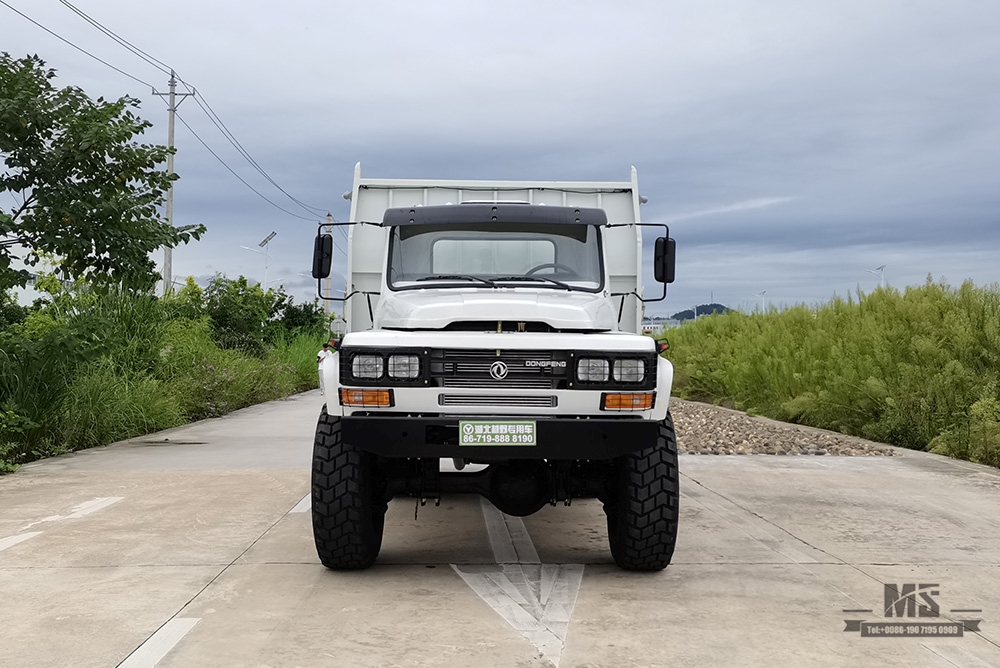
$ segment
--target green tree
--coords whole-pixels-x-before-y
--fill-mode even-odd
[[[52,253],[60,259],[59,270],[65,278],[85,278],[95,286],[120,285],[126,288],[150,289],[158,279],[150,252],[201,237],[203,225],[172,227],[159,217],[158,207],[175,176],[157,168],[171,150],[163,146],[136,143],[133,139],[152,125],[138,118],[132,110],[138,107],[138,100],[127,96],[113,102],[102,99],[92,100],[77,87],[58,88],[51,83],[56,74],[35,55],[17,59],[0,52],[0,193],[3,203],[13,200],[15,205],[0,209],[0,290],[27,282],[28,273],[12,269],[13,254],[18,247],[25,249],[24,261],[31,267],[38,262],[40,253]]]
[[[246,278],[229,279],[221,275],[215,275],[204,292],[205,309],[210,318],[213,336],[219,347],[241,351],[260,358],[265,355],[273,330],[277,325],[275,321],[290,299],[283,291],[270,289],[265,292],[259,284],[249,284]]]
[[[18,324],[24,321],[28,312],[27,308],[19,305],[17,301],[12,294],[6,291],[0,290],[0,332],[11,325]]]
[[[296,304],[288,300],[283,306],[279,322],[289,335],[294,336],[300,334],[323,336],[329,332],[329,319],[322,306],[319,305],[318,300]]]
[[[204,290],[197,284],[192,276],[188,276],[183,287],[166,295],[163,300],[167,307],[170,317],[179,317],[192,320],[196,320],[206,316]]]

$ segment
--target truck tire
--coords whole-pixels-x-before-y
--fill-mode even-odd
[[[385,514],[387,507],[383,495],[378,492],[378,480],[375,455],[344,443],[341,437],[341,417],[329,416],[325,406],[320,415],[315,436],[312,467],[312,489],[311,493],[313,532],[317,553],[323,565],[334,570],[358,570],[370,567],[376,559],[381,547]]]
[[[659,423],[656,443],[646,449],[615,459],[609,498],[605,504],[610,547],[615,561],[620,568],[632,571],[659,571],[669,565],[675,548],[678,524],[679,500],[679,478],[676,437],[672,419],[668,412],[666,419]]]

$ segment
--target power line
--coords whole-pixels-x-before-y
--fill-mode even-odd
[[[169,75],[171,71],[169,66],[132,44],[109,29],[82,11],[66,0],[58,0],[65,6],[85,20],[103,33],[134,54],[162,72]]]
[[[24,14],[9,4],[4,0],[0,0],[0,3],[23,18],[70,46],[84,54],[123,75],[131,79],[152,89],[152,84],[130,74],[80,47]]]
[[[181,83],[186,87],[204,113],[223,135],[255,170],[259,172],[264,178],[287,197],[310,215],[323,215],[323,208],[311,206],[294,197],[278,184],[260,165],[236,138],[204,97],[184,80],[180,78]],[[123,38],[75,6],[67,0],[58,1],[104,34],[149,64],[166,74],[173,76],[173,68]]]
[[[209,119],[246,160],[270,183],[292,201],[309,214],[318,215],[323,209],[306,204],[289,193],[274,180],[236,139],[201,94],[194,89],[184,80],[180,79],[194,97],[199,106]],[[170,75],[173,71],[164,63],[116,34],[66,0],[58,0],[64,5],[115,42],[157,69]],[[153,85],[117,67],[80,47],[13,7],[4,0],[0,0],[1,4],[31,23],[82,53],[123,75],[153,90]],[[301,216],[278,205],[266,197],[235,172],[182,118],[181,121],[202,145],[239,180],[256,194],[276,208],[291,216],[304,220],[314,221],[314,218]]]
[[[224,136],[237,150],[267,181],[311,215],[322,215],[323,209],[319,207],[313,207],[294,197],[278,184],[260,165],[236,138],[204,97],[184,80],[180,80],[194,97],[197,104]],[[170,66],[144,51],[88,15],[67,0],[58,1],[111,39],[165,74],[173,75],[173,71]]]
[[[234,147],[247,162],[270,183],[287,197],[310,215],[323,215],[324,211],[322,208],[309,205],[291,195],[270,176],[236,138],[201,93],[195,90],[182,80],[183,84],[194,94],[194,100],[210,120],[223,135]]]
[[[322,215],[324,209],[311,206],[294,197],[276,182],[261,166],[236,138],[201,93],[196,90],[182,78],[178,79],[186,87],[204,113],[223,135],[236,149],[244,159],[272,185],[310,215]],[[104,34],[149,64],[166,74],[173,76],[174,72],[170,66],[120,36],[76,7],[68,0],[58,0],[64,5]]]
[[[270,204],[275,208],[289,215],[302,220],[314,221],[316,219],[301,216],[282,207],[271,200],[261,193],[240,176],[201,138],[181,116],[180,114],[175,112],[175,116],[208,151],[232,174],[246,186],[261,198]]]

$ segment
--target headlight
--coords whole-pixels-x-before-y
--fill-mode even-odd
[[[358,354],[353,357],[351,365],[352,374],[355,378],[364,379],[377,379],[382,377],[384,364],[382,355]]]
[[[643,381],[645,377],[645,368],[644,361],[640,359],[619,359],[614,361],[613,376],[615,381],[630,383],[637,383]]]
[[[388,374],[390,378],[403,379],[414,379],[419,376],[420,368],[420,358],[416,355],[390,355],[388,362]]]
[[[607,382],[609,371],[609,362],[604,359],[580,359],[577,368],[577,378],[583,382]]]

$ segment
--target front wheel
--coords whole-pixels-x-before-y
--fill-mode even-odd
[[[659,423],[656,442],[646,449],[617,458],[610,483],[611,492],[605,506],[611,552],[617,565],[625,570],[640,571],[655,571],[664,569],[670,563],[676,543],[679,508],[679,476],[676,437],[672,419],[668,412],[666,419]]]
[[[341,435],[341,417],[329,416],[324,405],[317,425],[312,462],[312,489],[311,496],[314,539],[318,555],[324,566],[337,570],[357,570],[371,567],[378,555],[382,542],[386,505],[383,494],[379,493],[379,478],[374,455],[343,442]]]

